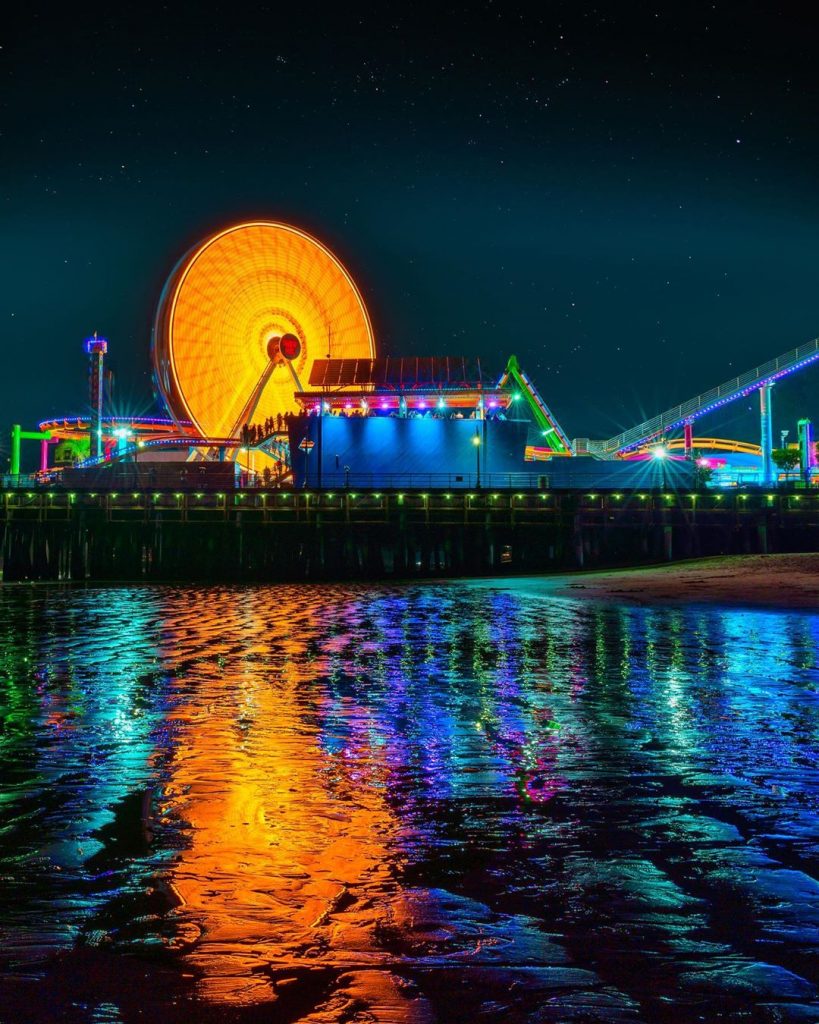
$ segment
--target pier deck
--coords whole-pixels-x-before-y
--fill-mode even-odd
[[[11,489],[0,494],[0,531],[3,579],[245,579],[249,580],[400,577],[532,572],[642,563],[703,555],[819,549],[819,490],[785,491],[538,491],[269,491],[248,489],[226,492],[97,492]]]

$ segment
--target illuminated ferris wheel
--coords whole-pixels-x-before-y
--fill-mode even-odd
[[[244,423],[260,422],[298,408],[293,394],[307,381],[315,358],[373,358],[376,352],[370,321],[360,293],[345,268],[325,246],[300,229],[273,221],[237,224],[208,238],[185,255],[169,278],[160,301],[154,329],[153,356],[157,384],[171,414],[179,421],[190,420],[205,438],[238,438]]]

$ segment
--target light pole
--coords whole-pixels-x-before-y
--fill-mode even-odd
[[[481,485],[480,474],[480,452],[481,440],[480,435],[476,432],[472,438],[472,443],[475,447],[476,461],[476,488],[480,489]]]

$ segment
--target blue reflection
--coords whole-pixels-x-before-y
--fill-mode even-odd
[[[244,872],[240,832],[210,833],[208,851],[221,895],[217,978],[227,956],[246,966],[247,947],[276,943],[281,970],[299,971],[306,958],[322,969],[348,971],[351,964],[401,965],[403,971],[465,962],[494,970],[474,982],[488,1004],[512,1007],[522,1020],[545,1004],[530,969],[563,971],[560,992],[576,1006],[605,1006],[604,1020],[625,1020],[640,1005],[649,1019],[678,1000],[690,1019],[718,1005],[725,1013],[770,1002],[815,1006],[809,964],[819,931],[817,806],[819,802],[819,615],[720,608],[628,607],[557,596],[544,580],[394,586],[38,589],[0,590],[0,749],[7,781],[1,797],[0,869],[17,880],[15,897],[0,897],[12,948],[53,949],[104,940],[120,950],[165,948],[183,917],[205,975],[210,947],[194,916],[171,911],[170,859],[197,843],[196,800],[224,800],[244,828],[242,789],[271,801],[258,816],[252,871],[265,873],[268,827],[280,853],[291,833],[304,837],[305,821],[288,822],[287,807],[309,804],[308,822],[332,821],[339,861],[354,863],[362,848],[379,850],[378,870],[351,882],[312,877],[304,864],[285,864],[294,920],[312,932],[308,946],[274,930],[258,907],[283,903],[274,878],[265,889]],[[302,922],[301,889],[328,894],[332,909]],[[177,782],[187,763],[200,760],[203,797]],[[201,894],[212,883],[192,861],[187,880]],[[278,757],[306,766],[296,791]],[[97,1019],[118,1013],[116,1000],[98,999]],[[253,942],[242,942],[246,920],[253,920]]]

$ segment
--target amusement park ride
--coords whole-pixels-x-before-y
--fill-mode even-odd
[[[757,460],[757,483],[772,483],[771,391],[776,382],[819,359],[818,338],[607,440],[569,439],[533,383],[512,355],[500,376],[488,376],[479,360],[449,357],[378,357],[371,323],[361,295],[347,270],[323,244],[295,226],[258,220],[232,226],[209,237],[188,252],[173,271],[161,295],[153,332],[152,355],[156,387],[167,416],[123,419],[106,413],[104,364],[108,342],[95,334],[85,342],[89,363],[89,414],[41,421],[37,432],[12,427],[10,474],[19,477],[21,441],[41,442],[39,478],[52,480],[69,471],[160,460],[232,463],[246,476],[291,485],[306,482],[311,451],[318,446],[318,481],[321,486],[322,442],[333,444],[337,471],[353,452],[365,460],[382,444],[390,444],[394,473],[418,457],[445,465],[465,437],[474,446],[479,481],[491,439],[495,467],[519,465],[538,475],[581,460],[604,476],[606,464],[654,460],[720,467],[731,452]],[[693,424],[707,413],[756,391],[760,394],[760,445],[693,436]],[[816,460],[809,421],[801,421],[799,431],[803,476],[809,478]],[[382,421],[413,421],[394,429]],[[429,438],[443,439],[434,453]]]

